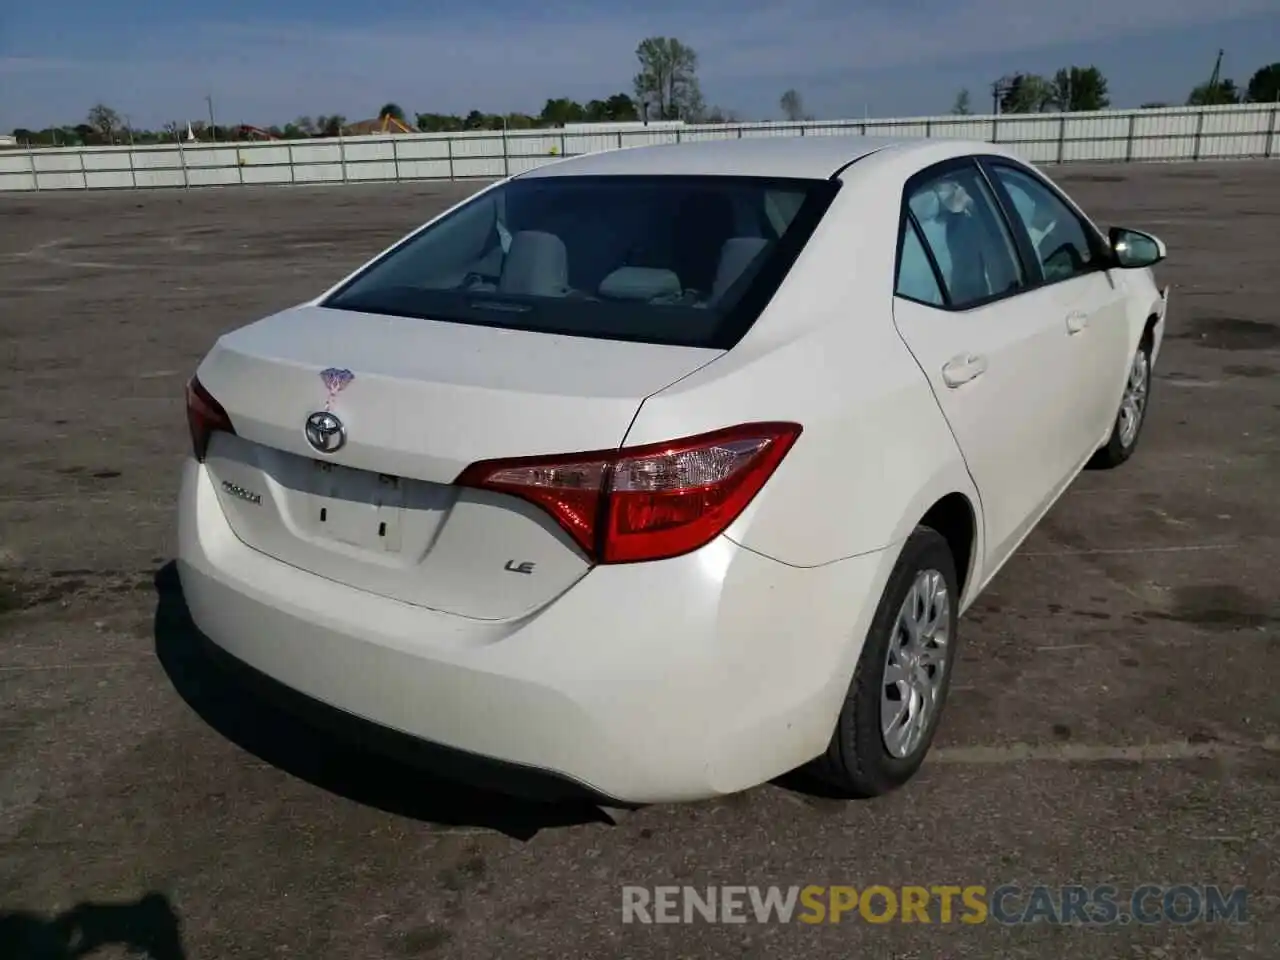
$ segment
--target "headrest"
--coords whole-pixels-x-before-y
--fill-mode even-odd
[[[601,282],[598,292],[601,297],[612,299],[647,301],[662,297],[679,297],[683,291],[679,278],[672,270],[631,266],[625,266],[613,271]]]
[[[564,296],[568,289],[567,251],[562,240],[553,234],[537,231],[522,231],[513,235],[498,284],[498,292],[534,296]]]
[[[726,241],[722,247],[712,291],[712,300],[719,300],[755,258],[767,246],[768,241],[763,238],[753,237],[736,237]]]

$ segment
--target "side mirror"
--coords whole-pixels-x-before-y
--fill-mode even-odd
[[[1127,228],[1114,227],[1109,230],[1109,238],[1113,255],[1117,266],[1127,269],[1150,267],[1166,258],[1167,249],[1162,241],[1152,235]]]

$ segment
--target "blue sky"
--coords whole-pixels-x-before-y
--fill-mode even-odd
[[[777,119],[779,94],[793,85],[819,118],[946,113],[959,87],[971,88],[975,112],[989,104],[988,83],[1000,74],[1019,70],[1050,73],[1060,65],[1096,63],[1109,78],[1114,106],[1134,106],[1147,100],[1182,101],[1193,85],[1207,78],[1219,46],[1227,50],[1223,71],[1243,86],[1257,67],[1280,58],[1280,0],[909,0],[785,0],[653,0],[642,5],[616,0],[501,0],[445,5],[426,0],[378,0],[360,5],[346,0],[166,0],[25,0],[0,13],[0,130],[78,122],[99,99],[144,128],[206,116],[205,93],[212,94],[219,122],[282,123],[303,114],[339,113],[351,120],[372,117],[383,102],[395,101],[411,112],[538,111],[547,97],[599,98],[631,89],[637,41],[656,32],[681,38],[698,52],[705,99],[750,119]]]

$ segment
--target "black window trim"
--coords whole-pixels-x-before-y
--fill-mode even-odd
[[[901,220],[895,256],[894,285],[894,296],[915,303],[934,308],[947,308],[951,306],[951,298],[932,249],[926,239],[915,215],[910,209],[905,208],[905,217]],[[906,236],[909,231],[914,234],[925,254],[938,290],[942,299],[942,304],[922,300],[900,292],[902,258]]]
[[[983,154],[977,158],[980,167],[1001,208],[1004,217],[1014,235],[1026,272],[1037,279],[1022,292],[1027,292],[1073,281],[1092,274],[1109,272],[1113,265],[1099,229],[1081,209],[1046,177],[1031,165],[1003,155]],[[1057,199],[1076,220],[1090,245],[1093,258],[1085,269],[1065,277],[1046,277],[1030,236],[1005,185],[996,172],[1001,166],[1027,177],[1043,187],[1051,196]]]
[[[730,351],[745,337],[780,290],[795,264],[814,236],[844,184],[839,177],[758,176],[733,174],[680,174],[645,173],[641,174],[585,174],[551,178],[562,182],[671,180],[686,183],[736,183],[803,188],[807,196],[771,256],[755,274],[741,298],[723,319],[715,336],[700,344],[680,342],[665,338],[623,333],[586,333],[574,328],[539,327],[535,332],[588,339],[607,340]],[[491,192],[519,180],[512,178],[492,185],[418,227],[373,260],[367,263],[320,299],[317,306],[333,309],[353,309],[334,302],[361,279],[431,229],[435,229],[463,213]],[[469,325],[524,330],[529,328],[508,326],[499,322],[486,323],[458,320],[450,321]],[[410,316],[397,311],[396,316]],[[362,308],[361,312],[375,312]]]
[[[943,160],[915,172],[905,181],[900,202],[900,221],[893,279],[895,297],[949,313],[962,314],[1027,293],[1041,284],[1032,280],[1041,277],[1036,260],[1036,273],[1029,272],[1020,235],[1008,221],[1008,214],[1000,196],[991,185],[982,164],[985,155],[970,154]],[[929,304],[897,293],[898,277],[900,272],[903,234],[901,227],[903,218],[909,218],[914,225],[916,220],[909,206],[909,199],[921,183],[936,179],[949,172],[963,170],[967,168],[975,168],[980,178],[987,182],[994,204],[993,214],[1004,226],[1013,242],[1014,260],[1021,274],[1020,282],[1016,287],[958,306],[953,303],[950,293],[942,278],[934,253],[922,230],[918,230],[918,235],[928,255],[943,292],[944,304]]]

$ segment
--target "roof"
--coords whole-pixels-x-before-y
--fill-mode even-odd
[[[676,144],[650,145],[591,153],[540,166],[522,175],[521,179],[559,176],[600,175],[716,175],[784,177],[826,179],[854,160],[887,147],[920,145],[938,142],[919,138],[892,138],[851,135],[826,136],[820,135],[800,136],[793,135],[692,141]]]
[[[349,135],[381,135],[385,134],[400,135],[416,132],[391,116],[383,116],[359,121],[346,125],[345,132]]]

